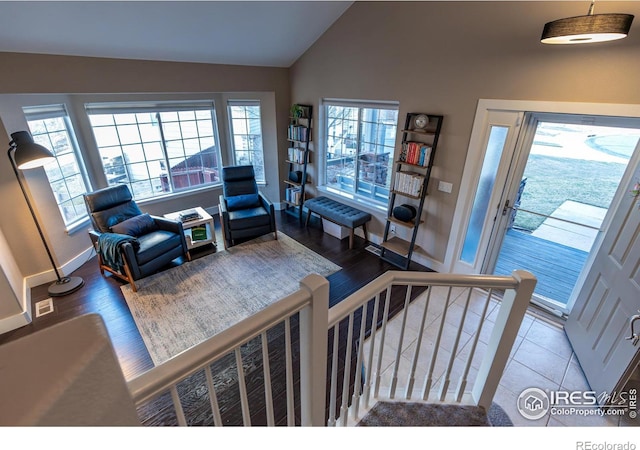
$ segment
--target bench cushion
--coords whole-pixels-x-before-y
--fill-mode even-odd
[[[313,212],[338,224],[351,228],[356,228],[371,220],[372,216],[370,214],[326,197],[320,196],[305,201],[304,206]]]

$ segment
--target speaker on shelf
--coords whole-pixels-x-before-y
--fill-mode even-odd
[[[302,171],[293,171],[289,172],[289,180],[296,183],[302,183],[302,180],[303,176]]]
[[[403,222],[409,222],[416,217],[417,211],[415,207],[411,205],[407,204],[403,204],[395,207],[392,212],[394,218]]]

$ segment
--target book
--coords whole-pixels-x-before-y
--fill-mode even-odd
[[[207,231],[205,226],[199,226],[197,227],[192,227],[191,230],[192,241],[196,241],[205,240],[207,239]]]

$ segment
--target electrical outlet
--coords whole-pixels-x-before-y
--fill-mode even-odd
[[[451,193],[452,191],[453,186],[452,183],[445,182],[443,181],[439,181],[438,188],[438,190],[447,193]]]
[[[390,233],[395,234],[396,232],[396,228],[395,224],[390,224],[390,225],[389,229]]]

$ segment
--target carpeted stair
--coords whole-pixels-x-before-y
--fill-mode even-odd
[[[489,409],[488,414],[483,407],[460,405],[416,403],[410,402],[378,402],[356,426],[381,427],[389,426],[393,427],[404,426],[420,427],[427,426],[514,426],[508,416],[500,406],[494,403]]]

